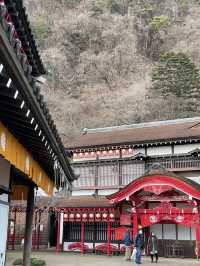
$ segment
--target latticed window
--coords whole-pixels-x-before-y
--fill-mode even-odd
[[[112,163],[114,164],[110,164],[100,165],[98,167],[98,186],[100,187],[104,187],[117,186],[119,181],[119,168],[117,163]]]
[[[70,223],[66,223],[64,229],[64,240],[68,242],[73,242],[75,241],[80,242],[81,240],[81,222],[68,222]]]
[[[142,162],[137,163],[129,162],[123,162],[122,165],[122,185],[126,185],[130,183],[131,182],[144,174],[145,170],[145,164]]]
[[[96,223],[95,226],[95,241],[98,242],[106,242],[107,240],[107,223]]]
[[[95,167],[97,166],[93,165],[88,165],[84,166],[75,166],[75,170],[77,174],[80,174],[80,178],[79,176],[78,180],[74,181],[73,184],[75,188],[78,187],[84,188],[85,187],[91,187],[91,188],[95,186],[95,171],[96,173]]]

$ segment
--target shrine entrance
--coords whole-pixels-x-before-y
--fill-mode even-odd
[[[133,227],[133,238],[138,234],[138,228],[142,228],[143,230],[146,245],[147,247],[147,240],[152,230],[154,232],[159,240],[159,255],[166,257],[194,257],[200,255],[200,217],[199,213],[200,203],[200,185],[189,179],[178,176],[159,168],[160,169],[153,169],[147,174],[135,180],[123,189],[116,193],[108,197],[111,202],[117,206],[120,211],[120,222],[121,226],[128,225]],[[131,219],[123,219],[128,216]],[[126,224],[128,220],[130,224]]]

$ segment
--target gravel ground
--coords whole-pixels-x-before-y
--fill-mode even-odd
[[[126,266],[135,265],[134,261],[128,262],[124,261],[123,257],[119,256],[107,257],[103,255],[84,255],[68,253],[45,252],[33,252],[32,257],[40,258],[46,261],[47,266],[80,266],[116,266]],[[176,259],[160,258],[158,264],[164,266],[185,266],[200,265],[200,261],[189,259]],[[7,261],[6,266],[11,266],[13,261],[17,258],[22,256],[21,252],[10,252],[10,250],[7,254]],[[150,262],[150,258],[144,257],[142,259],[142,264],[147,266],[152,265]]]

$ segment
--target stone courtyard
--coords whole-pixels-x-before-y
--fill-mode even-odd
[[[92,265],[99,266],[122,266],[122,264],[125,266],[135,265],[134,262],[128,262],[124,261],[123,257],[119,256],[114,256],[108,257],[101,255],[83,255],[71,253],[66,253],[44,252],[33,252],[31,257],[37,258],[44,259],[47,266],[94,266]],[[167,266],[185,266],[200,265],[200,261],[189,259],[160,258],[158,265]],[[18,252],[7,252],[7,261],[6,266],[11,266],[13,262],[16,258],[22,257],[22,253]],[[150,262],[150,258],[146,257],[143,257],[142,264],[147,266],[152,265]]]

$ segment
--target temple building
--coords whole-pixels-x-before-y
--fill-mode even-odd
[[[194,257],[200,255],[200,223],[199,219],[200,189],[200,117],[172,120],[94,129],[84,129],[81,135],[67,149],[67,153],[71,157],[75,173],[80,176],[73,184],[71,194],[64,197],[56,197],[50,202],[44,198],[37,198],[37,216],[35,222],[35,234],[34,243],[35,249],[55,246],[58,251],[75,251],[83,253],[90,252],[112,254],[120,254],[124,252],[123,235],[127,227],[131,227],[133,238],[137,234],[138,228],[143,228],[145,243],[151,231],[155,233],[159,240],[159,255],[169,257]],[[13,223],[23,210],[23,203],[15,202],[12,213]],[[17,246],[12,234],[10,235],[9,248]],[[20,238],[20,225],[16,221]],[[36,229],[39,220],[40,227]]]
[[[0,232],[0,265],[5,265],[7,237],[8,226],[11,222],[9,215],[9,208],[11,200],[26,200],[24,215],[24,230],[23,234],[24,246],[23,265],[26,266],[30,265],[30,257],[32,241],[32,221],[35,209],[34,204],[35,191],[40,188],[49,196],[53,195],[55,190],[70,189],[71,183],[75,177],[69,161],[62,143],[48,109],[39,90],[37,82],[37,78],[46,73],[40,57],[37,46],[32,33],[27,15],[22,0],[0,0]]]

